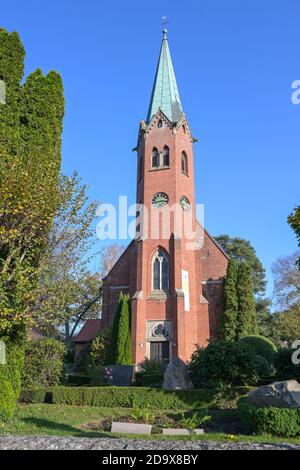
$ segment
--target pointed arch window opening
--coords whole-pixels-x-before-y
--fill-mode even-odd
[[[181,169],[184,174],[188,175],[188,159],[187,155],[185,151],[183,151],[181,155]]]
[[[152,168],[158,168],[159,166],[159,153],[157,149],[157,148],[154,147],[152,151]]]
[[[169,148],[168,146],[164,146],[163,152],[159,152],[157,148],[155,147],[153,148],[151,158],[151,167],[156,169],[168,167],[170,166],[170,155]]]
[[[169,150],[168,146],[165,146],[163,152],[163,156],[162,154],[163,158],[163,166],[167,166],[168,168],[169,164]]]
[[[169,287],[169,262],[167,253],[162,249],[158,249],[154,255],[152,261],[152,289],[155,291],[168,291]]]

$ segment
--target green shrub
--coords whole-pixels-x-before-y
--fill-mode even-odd
[[[79,386],[88,385],[91,383],[91,376],[87,375],[79,374],[68,374],[68,384]]]
[[[247,398],[244,397],[239,400],[238,405],[240,419],[245,426],[248,432],[259,434],[267,434],[282,437],[293,437],[300,436],[300,409],[268,407],[258,408],[248,403]]]
[[[163,383],[164,375],[164,371],[163,373],[164,366],[161,362],[153,360],[146,358],[143,362],[139,364],[139,371],[135,375],[136,384],[147,387],[161,387]]]
[[[178,409],[182,410],[189,409],[217,408],[217,397],[214,391],[208,390],[187,390],[167,391],[160,389],[141,387],[114,387],[110,386],[102,387],[73,387],[58,386],[47,389],[30,389],[22,391],[21,401],[28,403],[35,403],[42,402],[83,406],[108,407],[122,407],[143,409],[147,408],[156,410],[163,409],[167,410]],[[233,389],[232,393],[235,397],[236,402],[240,396],[246,393],[246,389]],[[231,398],[226,401],[225,397],[221,408],[232,408],[232,402]]]
[[[270,376],[270,375],[272,371],[271,367],[269,363],[264,357],[257,354],[255,354],[254,357],[256,368],[258,374],[260,378]]]
[[[102,386],[106,384],[105,373],[105,367],[101,366],[97,366],[99,367],[93,367],[91,370],[91,377],[90,382],[92,386]]]
[[[52,395],[51,391],[46,389],[40,388],[39,389],[35,388],[31,388],[23,390],[22,390],[19,401],[22,403],[28,403],[32,404],[41,403],[52,403]]]
[[[19,341],[8,341],[2,338],[6,345],[6,364],[0,366],[0,419],[8,419],[12,417],[14,411],[21,392],[21,384],[22,370],[24,362],[24,350]]]
[[[200,348],[193,353],[189,367],[190,376],[195,387],[214,387],[219,384],[227,384],[237,386],[241,386],[249,384],[255,384],[259,378],[257,373],[255,359],[253,354],[247,345],[236,342],[222,340],[222,341],[212,340],[206,348]]]
[[[113,328],[109,327],[104,329],[95,337],[90,346],[88,354],[91,360],[91,363],[95,366],[105,366],[109,364],[109,358],[111,341],[112,333],[112,329]]]
[[[143,375],[161,374],[163,370],[163,365],[160,361],[153,360],[146,358],[144,361],[139,364],[139,373]]]
[[[65,352],[65,348],[64,344],[54,339],[48,338],[43,338],[35,341],[27,342],[25,348],[25,361],[23,373],[23,388],[38,387],[45,387],[55,385],[59,383],[61,377],[63,366],[63,360]]]
[[[245,336],[240,339],[241,343],[246,343],[253,351],[256,354],[263,357],[269,364],[273,364],[274,358],[275,352],[276,354],[277,349],[274,343],[268,338],[263,336],[257,335],[252,335],[248,336]]]
[[[295,349],[287,348],[286,349],[282,349],[277,352],[274,357],[274,365],[276,372],[276,378],[279,380],[300,379],[300,364],[297,365],[292,363],[292,355],[295,351]]]

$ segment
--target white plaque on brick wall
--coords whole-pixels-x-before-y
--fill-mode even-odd
[[[188,271],[182,270],[182,288],[184,295],[184,307],[185,311],[189,311],[190,309],[189,287],[189,275]]]

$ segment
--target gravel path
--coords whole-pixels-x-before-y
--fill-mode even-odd
[[[150,441],[134,439],[88,438],[64,437],[42,436],[0,436],[0,450],[7,450],[11,449],[18,450],[40,449],[51,450],[69,450],[73,449],[78,450],[162,450],[170,451],[175,450],[274,450],[300,450],[300,444],[296,445],[281,443],[277,444],[267,443],[262,444],[239,442],[233,442],[193,441]]]

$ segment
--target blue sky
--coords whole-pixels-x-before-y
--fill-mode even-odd
[[[147,3],[139,1],[54,0],[50,2],[41,0],[12,0],[1,5],[1,27],[19,32],[26,49],[26,75],[39,66],[45,73],[54,68],[61,73],[64,83],[66,102],[63,141],[63,170],[69,174],[75,168],[90,187],[90,196],[102,202],[116,203],[119,194],[127,194],[131,203],[135,200],[136,155],[130,150],[135,146],[139,121],[146,116],[161,40],[161,16],[168,15],[168,38],[182,102],[193,132],[199,141],[195,146],[196,192],[197,202],[205,204],[205,225],[212,234],[226,233],[250,240],[267,270],[271,293],[271,264],[277,257],[290,254],[297,249],[296,239],[286,222],[287,216],[299,201],[300,147],[300,107],[291,103],[292,82],[300,78],[299,56],[300,4],[298,0],[232,0],[152,1]]]

